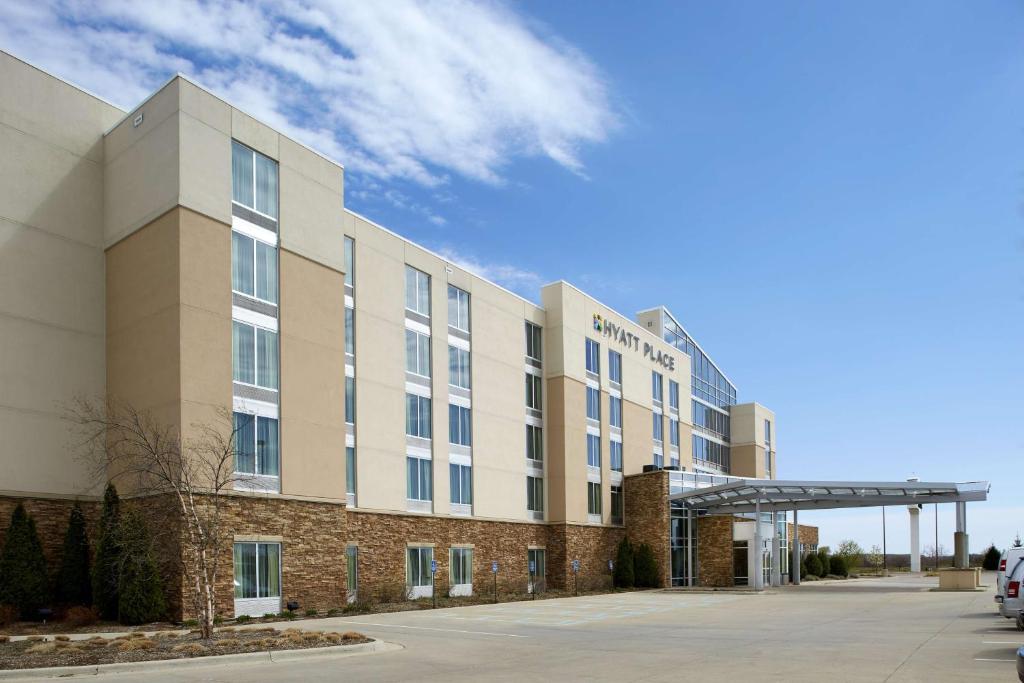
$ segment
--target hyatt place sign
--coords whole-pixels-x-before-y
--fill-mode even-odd
[[[593,326],[594,330],[626,347],[636,351],[641,351],[640,337],[628,331],[622,326],[604,319],[596,312],[593,316]],[[642,345],[642,352],[644,356],[657,363],[670,371],[674,371],[674,357],[656,349],[651,343],[644,341]]]

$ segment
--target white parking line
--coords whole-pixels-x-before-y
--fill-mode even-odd
[[[1016,659],[1006,659],[984,658],[974,658],[974,661],[998,662],[1016,663]]]
[[[523,638],[527,638],[530,636],[515,634],[451,629],[393,624],[363,622],[351,621],[352,624],[390,628],[400,628],[422,630],[448,632],[504,637]]]
[[[1019,641],[982,641],[983,644],[996,644],[1015,645],[1020,646],[1024,644]]]

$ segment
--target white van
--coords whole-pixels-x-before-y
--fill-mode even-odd
[[[1000,614],[1006,618],[1017,619],[1019,629],[1024,623],[1024,617],[1021,616],[1024,609],[1024,592],[1022,584],[1024,580],[1024,558],[1022,556],[1010,570],[1006,578],[1004,599],[999,603]]]
[[[1024,547],[1011,547],[1003,553],[1000,559],[999,568],[997,572],[997,577],[996,594],[994,600],[999,605],[1000,613],[1009,618],[1016,618],[1016,612],[1010,615],[1004,614],[1002,605],[1007,596],[1007,586],[1009,578],[1018,567],[1019,564],[1024,564]]]

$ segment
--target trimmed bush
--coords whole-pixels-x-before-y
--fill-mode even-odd
[[[77,501],[70,513],[67,531],[65,535],[61,563],[57,576],[57,595],[62,604],[87,606],[92,604],[92,586],[90,568],[90,552],[87,535],[85,518]]]
[[[844,557],[837,555],[830,557],[829,573],[836,576],[847,577],[849,572],[848,571],[847,563]]]
[[[817,576],[824,577],[829,573],[830,563],[830,556],[827,548],[821,548],[818,552],[818,558],[820,562],[821,571]]]
[[[45,606],[49,600],[49,582],[46,562],[33,518],[26,511],[20,502],[14,511],[0,558],[0,604],[7,604],[15,606],[23,619],[35,619],[38,615],[38,609]]]
[[[805,572],[805,576],[809,576],[820,577],[824,573],[821,566],[821,562],[819,556],[813,553],[807,556],[804,562]]]
[[[82,606],[75,606],[68,609],[63,623],[68,627],[75,628],[94,624],[99,620],[93,608]]]
[[[642,543],[637,548],[634,555],[634,582],[637,587],[657,587],[659,584],[659,574],[656,560],[652,549],[647,543]]]
[[[118,618],[121,623],[130,624],[140,624],[155,621],[163,617],[166,609],[161,578],[154,555],[152,544],[147,525],[141,514],[135,511],[130,511],[124,515],[120,525],[121,532],[119,540],[124,553],[119,575],[118,592]]]
[[[118,591],[121,553],[119,541],[120,504],[116,489],[112,483],[108,483],[104,494],[98,538],[96,544],[92,580],[92,590],[94,605],[101,618],[109,620],[116,620],[118,616]]]
[[[985,552],[983,559],[982,566],[984,570],[994,571],[998,569],[999,562],[1001,558],[1001,552],[992,544]]]
[[[613,573],[614,586],[622,588],[632,588],[635,583],[634,560],[632,548],[627,538],[623,538],[618,545],[617,550]]]

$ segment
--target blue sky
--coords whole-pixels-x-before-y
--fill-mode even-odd
[[[129,108],[178,69],[347,165],[347,206],[534,298],[540,283],[566,278],[625,314],[663,303],[673,311],[738,386],[741,401],[757,400],[777,412],[780,477],[831,479],[992,480],[991,502],[968,509],[973,549],[1023,533],[1024,396],[1024,7],[1015,2],[697,3],[526,2],[517,4],[305,2],[252,3],[244,12],[218,1],[142,6],[95,2],[0,3],[9,19],[0,29],[0,46]],[[805,514],[821,526],[824,544],[853,537],[866,547],[880,542],[880,513],[874,511]],[[906,550],[906,513],[890,514],[889,549]],[[952,508],[940,511],[940,543],[951,548]]]

